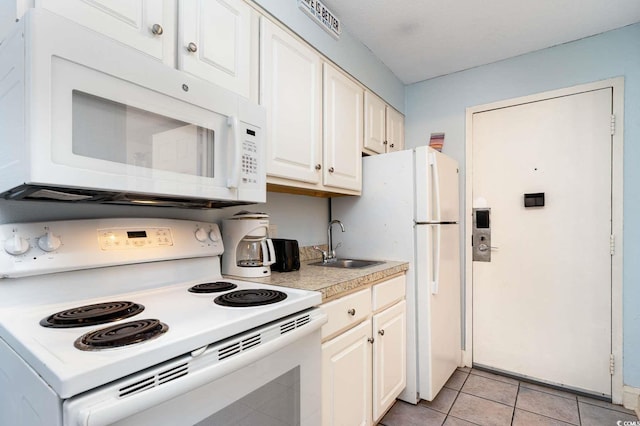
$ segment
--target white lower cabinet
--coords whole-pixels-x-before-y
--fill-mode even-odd
[[[353,425],[370,425],[380,420],[406,386],[406,323],[405,276],[395,277],[373,286],[327,303],[320,307],[328,314],[328,323],[323,327],[322,364],[322,426]]]
[[[373,316],[372,324],[375,337],[373,355],[373,419],[379,419],[395,401],[396,397],[402,392],[406,385],[406,302],[403,300],[380,313]]]
[[[371,319],[366,321],[322,345],[322,425],[371,425],[372,385],[372,354],[369,340],[371,333]]]

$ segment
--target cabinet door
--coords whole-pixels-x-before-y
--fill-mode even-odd
[[[251,66],[252,8],[242,0],[179,0],[178,49],[178,65],[180,69],[202,78],[208,80],[248,98],[250,93]]]
[[[396,398],[406,386],[406,303],[404,300],[373,316],[373,335],[375,339],[373,354],[373,419],[377,421],[394,402]]]
[[[371,425],[371,374],[372,370],[371,345],[367,340],[371,333],[371,320],[368,320],[322,345],[322,425],[326,426],[351,425]]]
[[[175,23],[175,7],[171,0],[93,0],[89,1],[77,0],[36,0],[35,6],[44,8],[128,45],[157,58],[173,66]]]
[[[404,149],[404,116],[394,109],[388,106],[387,105],[386,114],[387,149],[387,152],[399,151]]]
[[[315,51],[262,16],[261,27],[260,103],[267,108],[267,175],[316,184],[320,182],[322,164],[321,113],[321,58]]]
[[[363,148],[377,153],[385,153],[385,148],[386,135],[385,126],[385,116],[386,104],[377,96],[365,90],[364,97],[364,109],[365,113],[364,122],[364,143]]]
[[[323,157],[324,161],[323,184],[327,186],[356,190],[361,190],[362,183],[361,174],[361,152],[363,140],[363,90],[357,83],[330,64],[324,63],[323,121],[324,153]]]

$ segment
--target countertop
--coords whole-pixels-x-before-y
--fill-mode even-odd
[[[301,262],[300,270],[288,272],[272,272],[270,277],[258,278],[252,278],[251,281],[306,290],[318,291],[322,293],[323,303],[337,298],[380,281],[408,270],[409,263],[400,261],[384,261],[380,264],[362,268],[339,268],[309,265],[319,260],[317,259]]]

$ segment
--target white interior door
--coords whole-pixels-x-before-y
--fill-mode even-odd
[[[611,349],[611,263],[610,243],[612,210],[611,199],[611,121],[612,89],[608,88],[473,114],[473,191],[474,207],[490,207],[492,240],[491,262],[473,262],[473,363],[555,384],[603,395],[611,395],[611,378],[609,368]],[[545,193],[545,206],[524,208],[524,193]]]

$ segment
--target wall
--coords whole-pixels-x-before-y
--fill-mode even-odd
[[[368,48],[350,34],[347,28],[343,28],[340,39],[336,40],[306,15],[298,6],[298,0],[254,0],[254,2],[266,9],[276,18],[311,44],[319,51],[349,73],[399,111],[404,113],[405,103],[404,85]]]
[[[624,250],[623,294],[624,384],[640,388],[640,311],[637,306],[640,299],[640,264],[635,260],[640,258],[640,185],[635,184],[640,181],[640,23],[595,36],[461,72],[406,86],[406,145],[410,147],[427,144],[431,132],[446,132],[444,152],[457,159],[461,166],[461,190],[464,194],[465,134],[465,108],[497,101],[620,76],[625,77],[624,134]]]
[[[0,200],[0,223],[27,222],[106,217],[158,217],[218,222],[242,210],[268,213],[270,217],[270,224],[275,224],[277,228],[277,237],[284,238],[298,239],[301,246],[325,244],[327,238],[326,229],[329,219],[327,199],[276,193],[267,193],[267,203],[261,204],[206,210],[189,210],[174,208],[135,206],[123,206],[88,204],[68,204],[59,202],[13,201]]]

